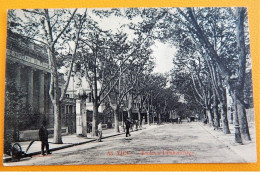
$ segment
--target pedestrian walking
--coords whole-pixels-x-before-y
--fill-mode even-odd
[[[102,142],[101,138],[102,140],[102,123],[101,121],[98,125],[98,130],[97,128],[98,132],[98,141],[101,142]]]
[[[131,136],[129,129],[130,129],[130,125],[132,124],[130,120],[129,119],[128,117],[125,122],[126,132],[126,137]]]
[[[87,133],[90,133],[90,124],[91,123],[87,122]]]
[[[46,149],[46,153],[48,154],[52,154],[51,153],[49,150],[48,137],[48,133],[47,126],[46,128],[47,122],[45,121],[43,121],[42,125],[39,131],[39,136],[41,143],[41,154],[44,155],[45,155],[44,148]]]
[[[181,117],[178,117],[178,124],[181,124],[182,122],[182,121]]]
[[[143,116],[142,123],[141,122],[141,127],[142,129],[145,124],[145,116]]]
[[[204,125],[205,125],[209,122],[208,121],[206,116],[203,120]]]
[[[131,124],[130,125],[131,131],[133,132],[134,131],[135,121],[136,120],[132,120]]]
[[[139,120],[136,120],[135,122],[136,128],[136,132],[138,130]]]
[[[89,122],[89,133],[92,133],[92,122]]]

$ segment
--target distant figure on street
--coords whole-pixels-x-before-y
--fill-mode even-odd
[[[88,121],[87,126],[87,133],[90,133],[90,123]]]
[[[178,124],[181,124],[182,122],[181,117],[178,117]]]
[[[143,116],[142,122],[141,125],[142,129],[145,124],[145,116]]]
[[[50,150],[49,152],[48,136],[48,131],[46,127],[47,123],[46,121],[43,121],[42,125],[39,131],[39,136],[41,143],[41,154],[44,155],[45,155],[44,148],[46,148],[46,152],[47,154],[51,154]]]
[[[136,129],[137,130],[138,130],[139,120],[137,120],[135,121]]]
[[[133,132],[134,131],[135,121],[136,120],[132,120],[131,124],[130,125],[131,131]]]
[[[219,129],[219,125],[217,121],[218,120],[214,120],[213,124],[213,128],[214,130],[218,130]]]
[[[89,133],[92,133],[92,122],[90,122],[89,125]]]
[[[131,124],[132,124],[129,118],[127,118],[125,122],[126,132],[126,137],[131,136],[130,133],[129,129]]]
[[[102,123],[101,121],[98,125],[98,130],[97,128],[98,132],[98,141],[101,142],[102,142],[101,138],[102,140]]]
[[[208,124],[207,123],[207,118],[204,118],[203,121],[204,125]]]

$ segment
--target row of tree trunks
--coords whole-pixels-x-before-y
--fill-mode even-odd
[[[245,80],[246,60],[246,53],[244,29],[244,21],[246,13],[246,8],[242,7],[240,8],[236,8],[236,12],[237,22],[236,30],[237,46],[239,54],[238,56],[239,58],[239,65],[238,80],[235,87],[236,91],[231,95],[235,96],[236,100],[236,108],[240,125],[240,131],[243,139],[250,142],[251,138],[249,132],[248,124],[247,119],[245,108],[244,99],[244,86]]]
[[[240,131],[244,140],[251,140],[245,111],[244,100],[244,96],[243,94],[245,78],[246,58],[244,32],[244,21],[246,10],[246,8],[241,7],[237,8],[236,7],[236,12],[235,17],[237,18],[236,27],[236,31],[237,43],[239,63],[238,64],[239,66],[238,79],[234,84],[229,84],[232,82],[231,80],[231,76],[230,72],[218,55],[214,48],[211,44],[208,39],[204,34],[203,30],[202,29],[198,24],[191,8],[188,8],[188,14],[189,18],[188,19],[192,25],[193,25],[196,30],[195,33],[203,46],[204,46],[210,56],[215,62],[218,66],[225,81],[228,84],[233,85],[229,88],[232,88],[231,92],[234,92],[230,94],[232,94],[233,100],[235,99],[235,112],[238,116],[238,121],[240,124]]]

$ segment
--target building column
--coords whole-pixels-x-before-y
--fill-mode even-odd
[[[39,112],[42,114],[46,113],[45,112],[45,106],[44,108],[45,101],[45,97],[44,90],[45,92],[44,87],[44,72],[41,71],[39,74]]]
[[[68,105],[70,106],[67,108],[69,108],[68,117],[68,128],[70,135],[72,133],[72,129],[73,125],[71,118],[72,112],[71,113],[72,105]]]
[[[15,67],[15,80],[16,88],[19,89],[20,89],[21,85],[21,66],[18,64],[16,64]]]
[[[33,112],[34,107],[33,104],[34,106],[33,102],[33,98],[34,86],[33,82],[34,83],[33,79],[33,75],[34,73],[32,69],[30,67],[28,70],[28,88],[27,86],[28,90],[27,89],[28,93],[27,100],[28,106],[29,104]]]

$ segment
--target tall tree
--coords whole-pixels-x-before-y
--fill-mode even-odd
[[[204,49],[206,56],[202,56],[203,58],[207,57],[215,65],[220,79],[230,92],[234,100],[239,99],[236,104],[239,116],[241,130],[244,140],[250,140],[250,137],[246,119],[245,109],[243,105],[243,97],[239,97],[238,93],[242,91],[242,85],[237,83],[244,83],[243,76],[245,73],[244,67],[246,63],[246,59],[248,58],[248,47],[245,45],[250,43],[241,40],[248,37],[242,29],[243,28],[247,27],[247,22],[238,18],[242,14],[246,20],[246,9],[240,11],[233,15],[233,9],[231,8],[178,8],[176,9],[167,9],[168,14],[165,20],[169,27],[162,26],[164,32],[158,32],[157,35],[166,38],[172,38],[172,42],[178,40],[174,46],[185,49],[178,41],[181,40],[183,42],[191,39]],[[238,36],[241,43],[244,42],[245,56],[239,49],[238,41],[235,41]],[[219,100],[225,100],[223,94],[219,94]],[[227,125],[226,119],[223,118],[224,121]],[[236,10],[241,8],[233,8]],[[239,29],[233,30],[236,28],[241,28]],[[216,89],[213,90],[217,93]],[[213,78],[215,75],[212,75]],[[223,108],[225,110],[224,105]],[[171,29],[164,29],[169,28]]]
[[[203,29],[198,23],[194,9],[190,8],[187,8],[187,10],[185,14],[182,10],[178,10],[186,20],[191,24],[192,28],[189,28],[197,37],[200,42],[207,51],[212,61],[214,61],[217,65],[225,81],[227,86],[231,88],[231,94],[234,100],[235,99],[236,99],[237,113],[239,117],[240,127],[241,133],[244,139],[246,140],[250,140],[250,136],[247,122],[246,117],[245,108],[243,100],[243,97],[238,96],[243,89],[244,78],[245,72],[245,68],[246,56],[241,54],[241,51],[239,54],[238,64],[239,68],[238,79],[236,83],[235,81],[235,87],[231,80],[231,72],[223,62],[217,51],[214,49],[214,45],[211,43],[209,38],[205,33]],[[238,13],[237,11],[236,17],[237,16],[236,24],[237,28],[238,28],[236,32],[238,37],[241,42],[242,44],[244,37],[242,28],[244,28],[244,18],[245,12],[246,10],[242,8],[237,8]],[[237,41],[238,48],[241,49],[238,42]],[[243,20],[242,21],[241,16],[243,16]],[[241,83],[243,84],[238,84]]]
[[[49,94],[53,105],[54,117],[54,143],[62,143],[61,130],[61,111],[60,107],[66,93],[68,86],[78,44],[78,42],[83,22],[85,22],[86,17],[86,13],[83,15],[76,15],[77,9],[73,10],[60,9],[56,10],[42,9],[33,10],[11,11],[10,12],[16,20],[11,21],[9,30],[10,29],[18,33],[22,36],[26,38],[42,44],[47,47],[47,52],[48,58],[51,77]],[[63,45],[60,45],[61,42],[65,42],[72,38],[73,35],[74,48],[71,53],[70,66],[66,83],[61,92],[60,93],[58,81],[60,76],[58,71],[60,67],[59,65],[59,61],[63,61],[59,58],[63,57],[59,51]],[[69,34],[70,31],[72,31],[72,23],[76,30],[76,31]],[[64,37],[65,33],[71,37]],[[11,23],[16,21],[19,23],[11,24]],[[22,12],[22,14],[19,18],[19,16]],[[12,27],[13,24],[15,27]]]

